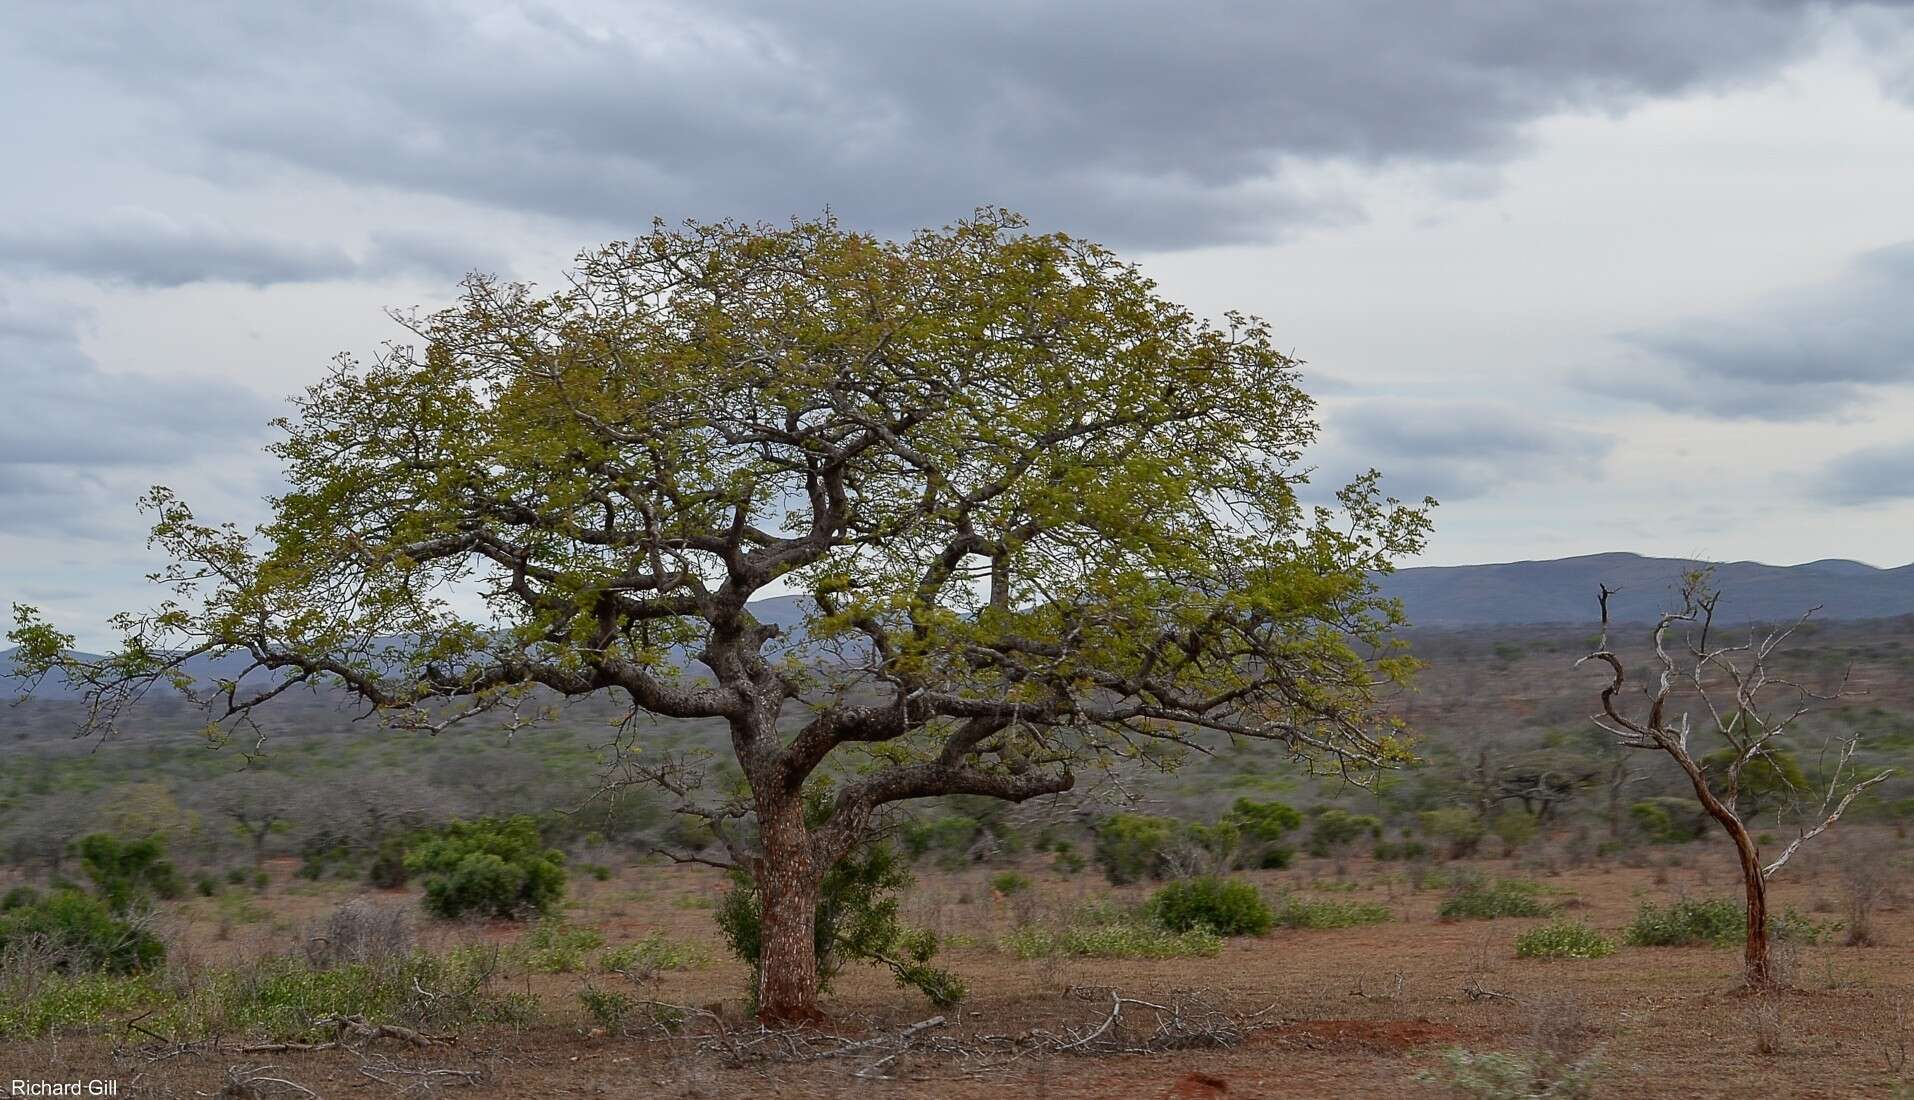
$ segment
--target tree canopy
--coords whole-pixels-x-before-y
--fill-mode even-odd
[[[850,849],[884,805],[952,792],[1018,800],[1070,789],[1076,771],[1219,737],[1259,740],[1355,772],[1406,757],[1405,744],[1375,705],[1375,687],[1408,671],[1388,640],[1401,615],[1372,579],[1423,543],[1428,511],[1382,497],[1372,471],[1325,508],[1302,501],[1314,408],[1265,322],[1233,313],[1212,324],[1161,297],[1152,281],[1104,249],[987,209],[958,225],[891,242],[847,230],[829,218],[780,226],[687,223],[585,253],[555,291],[473,276],[455,308],[402,318],[415,338],[364,362],[345,357],[300,399],[273,447],[289,487],[256,534],[204,522],[165,488],[147,497],[170,596],[154,611],[122,617],[123,648],[99,663],[68,657],[69,638],[24,607],[13,634],[28,672],[59,668],[91,688],[95,724],[199,654],[240,655],[262,674],[205,685],[227,723],[299,683],[340,685],[401,726],[437,730],[547,692],[622,694],[637,715],[725,721],[751,800],[710,816],[736,857],[797,842],[812,880]],[[843,747],[832,809],[814,829],[794,807],[805,782]],[[754,598],[801,596],[802,624],[784,631],[753,614]]]

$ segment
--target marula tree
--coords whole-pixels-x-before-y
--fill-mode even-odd
[[[1400,614],[1371,580],[1424,539],[1427,511],[1380,498],[1373,473],[1343,490],[1334,509],[1299,502],[1313,408],[1264,322],[1233,315],[1213,326],[1159,296],[1150,280],[1100,247],[1059,235],[1030,235],[1015,216],[989,209],[955,226],[893,243],[819,221],[777,227],[695,223],[586,253],[555,293],[474,276],[456,308],[406,321],[418,343],[338,368],[307,391],[274,447],[290,487],[256,535],[204,523],[164,488],[149,497],[171,594],[154,612],[123,617],[124,646],[99,663],[67,656],[69,639],[24,608],[14,635],[28,671],[63,670],[91,690],[93,727],[196,655],[240,655],[253,674],[210,686],[218,720],[231,723],[300,684],[340,686],[397,726],[442,731],[481,713],[547,698],[611,692],[648,720],[721,720],[748,794],[706,806],[683,769],[640,762],[706,820],[763,892],[761,1013],[781,1021],[817,1015],[812,918],[822,876],[897,802],[953,793],[1020,801],[1071,790],[1078,773],[1217,739],[1251,740],[1351,772],[1403,758],[1403,740],[1375,706],[1375,687],[1407,670],[1387,639]],[[785,632],[752,613],[754,597],[801,595],[802,627]]]

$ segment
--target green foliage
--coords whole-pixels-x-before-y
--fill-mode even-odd
[[[1271,910],[1254,885],[1242,881],[1203,877],[1168,884],[1155,893],[1148,904],[1148,912],[1152,919],[1172,932],[1184,932],[1194,929],[1204,929],[1222,936],[1259,936],[1269,932],[1273,918]]]
[[[406,863],[405,841],[396,837],[389,837],[382,840],[367,869],[367,880],[372,886],[382,889],[398,889],[404,887],[410,878]]]
[[[662,931],[654,930],[636,942],[609,949],[600,954],[599,965],[604,971],[640,975],[659,972],[698,969],[711,964],[710,952],[701,944],[672,942]]]
[[[1403,840],[1394,842],[1384,841],[1377,844],[1373,850],[1373,856],[1378,862],[1397,861],[1419,861],[1429,858],[1429,848],[1419,841]]]
[[[1033,924],[1008,932],[1000,942],[1004,950],[1019,959],[1067,957],[1153,960],[1213,957],[1221,952],[1222,937],[1202,927],[1176,933],[1146,920],[1101,920],[1057,926]]]
[[[1220,822],[1234,828],[1240,834],[1242,847],[1237,860],[1237,866],[1246,868],[1271,869],[1287,867],[1293,855],[1293,849],[1280,843],[1286,834],[1300,827],[1303,816],[1292,807],[1277,801],[1260,802],[1238,797]]]
[[[823,877],[815,910],[815,956],[820,990],[828,990],[833,979],[850,961],[870,962],[887,966],[900,985],[918,990],[939,1007],[954,1005],[966,995],[966,988],[952,973],[931,965],[938,948],[935,934],[906,927],[900,920],[897,893],[915,882],[907,867],[887,843],[864,844],[833,866]],[[762,955],[762,897],[750,875],[741,869],[734,871],[732,885],[719,904],[715,919],[731,951],[753,970],[753,991]]]
[[[558,918],[548,917],[538,921],[520,941],[528,968],[541,973],[572,973],[584,969],[585,955],[603,945],[603,935],[594,929],[573,926]]]
[[[1147,879],[1162,878],[1166,872],[1165,859],[1181,825],[1174,819],[1149,815],[1118,813],[1106,818],[1097,825],[1094,856],[1096,862],[1112,885],[1123,885]]]
[[[407,853],[404,864],[409,872],[425,876],[424,905],[433,915],[448,919],[469,915],[515,918],[548,910],[562,898],[566,882],[562,853],[543,847],[536,822],[530,816],[520,815],[504,820],[485,818],[472,822],[455,821]]]
[[[1517,880],[1490,880],[1469,876],[1454,885],[1439,910],[1439,918],[1445,920],[1482,919],[1543,916],[1549,911],[1540,898],[1540,887],[1534,883]]]
[[[1015,871],[1004,871],[991,876],[989,883],[991,890],[998,895],[1009,897],[1028,891],[1033,884],[1029,876]]]
[[[1630,819],[1634,827],[1656,844],[1683,844],[1699,838],[1706,831],[1708,819],[1693,801],[1676,798],[1659,797],[1635,802],[1629,808]]]
[[[591,1018],[609,1034],[623,1034],[626,1021],[637,1007],[635,1000],[628,995],[614,991],[601,990],[589,984],[578,993],[581,1003]]]
[[[1596,1080],[1603,1066],[1594,1054],[1573,1062],[1556,1063],[1544,1056],[1502,1052],[1473,1052],[1458,1048],[1444,1050],[1442,1068],[1424,1076],[1425,1081],[1446,1086],[1455,1093],[1478,1100],[1584,1100],[1595,1095]]]
[[[1735,946],[1745,941],[1748,928],[1747,910],[1744,903],[1726,899],[1700,899],[1680,898],[1663,907],[1644,902],[1627,932],[1627,941],[1634,946]],[[1819,943],[1833,926],[1815,921],[1791,909],[1779,915],[1770,913],[1768,927],[1771,936],[1783,941],[1806,944]]]
[[[1373,815],[1354,814],[1339,807],[1325,807],[1316,813],[1309,841],[1309,854],[1318,858],[1328,857],[1345,851],[1352,845],[1362,840],[1380,838],[1382,828],[1381,821]]]
[[[1744,820],[1768,809],[1784,805],[1800,797],[1810,789],[1810,783],[1795,756],[1784,750],[1772,750],[1750,759],[1741,769],[1735,807]],[[1727,773],[1738,751],[1732,747],[1724,747],[1706,755],[1700,762],[1708,774],[1709,787],[1719,797],[1726,798]]]
[[[1495,816],[1489,823],[1489,829],[1503,844],[1504,854],[1508,855],[1534,838],[1540,830],[1535,816],[1523,810],[1509,809]]]
[[[975,818],[962,815],[944,815],[929,820],[915,819],[908,821],[900,831],[900,838],[906,853],[914,860],[933,854],[939,863],[948,867],[954,867],[966,861],[969,851],[983,831],[983,824]]]
[[[1522,933],[1514,942],[1517,957],[1538,958],[1599,959],[1613,954],[1617,948],[1614,941],[1600,934],[1583,922],[1558,919],[1544,926]]]
[[[1464,859],[1474,854],[1485,832],[1485,827],[1480,817],[1474,810],[1464,807],[1450,807],[1421,812],[1418,817],[1421,830],[1426,835],[1447,845],[1447,857],[1451,859]]]
[[[164,960],[165,946],[142,927],[127,920],[101,899],[70,888],[39,896],[9,895],[9,904],[0,914],[0,951],[43,949],[56,969],[73,972],[96,971],[128,973],[150,969]]]
[[[172,863],[165,858],[164,841],[157,836],[128,840],[101,833],[87,836],[78,842],[76,849],[84,869],[108,907],[115,912],[124,912],[136,905],[154,898],[175,899],[183,893],[182,881]]]
[[[1379,903],[1304,898],[1291,895],[1274,914],[1274,923],[1282,927],[1296,929],[1326,929],[1352,927],[1384,923],[1393,919],[1393,915],[1387,907]]]

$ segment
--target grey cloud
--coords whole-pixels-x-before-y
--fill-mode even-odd
[[[1826,498],[1846,505],[1863,505],[1914,500],[1914,443],[1898,443],[1859,449],[1842,456],[1825,466],[1816,479],[1815,489]]]
[[[0,301],[0,392],[6,399],[0,414],[0,513],[6,535],[45,531],[79,537],[101,535],[99,516],[130,507],[135,492],[167,471],[209,454],[246,450],[258,444],[274,411],[272,404],[237,386],[187,377],[158,378],[104,371],[82,350],[73,316],[56,312],[29,313]]]
[[[264,237],[205,220],[181,221],[147,210],[121,208],[90,224],[0,228],[0,268],[20,273],[68,275],[143,288],[174,288],[198,283],[221,282],[254,286],[418,274],[453,281],[476,266],[496,270],[500,261],[489,252],[430,233],[403,231],[374,233],[362,260],[337,245],[319,245]]]
[[[1525,124],[1560,109],[1621,109],[1643,99],[1765,75],[1811,42],[1815,6],[1757,0],[1571,0],[1543,5],[1322,0],[1261,7],[1078,0],[1038,5],[989,0],[783,5],[663,0],[637,8],[490,8],[369,2],[319,6],[60,7],[23,29],[35,52],[96,73],[173,112],[173,125],[212,156],[181,157],[218,173],[222,155],[517,208],[632,226],[655,214],[778,218],[831,206],[860,224],[893,231],[942,221],[989,201],[1130,246],[1171,247],[1276,236],[1297,223],[1359,214],[1347,195],[1314,193],[1292,171],[1298,163],[1494,163],[1521,148]]]
[[[1609,437],[1566,424],[1548,423],[1533,411],[1488,403],[1374,399],[1339,408],[1323,417],[1330,434],[1323,469],[1338,481],[1363,468],[1374,466],[1385,474],[1385,488],[1405,499],[1431,495],[1448,502],[1482,496],[1511,484],[1593,476],[1612,446]]]
[[[1833,281],[1774,296],[1734,315],[1692,319],[1656,329],[1623,334],[1621,341],[1638,355],[1638,361],[1624,372],[1619,392],[1598,381],[1603,393],[1646,401],[1684,414],[1767,419],[1792,419],[1839,414],[1865,397],[1871,387],[1914,382],[1914,242],[1905,242],[1863,254]]]

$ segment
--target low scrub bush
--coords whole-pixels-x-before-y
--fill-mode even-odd
[[[1424,835],[1446,844],[1446,856],[1450,859],[1463,859],[1474,855],[1486,831],[1485,823],[1474,810],[1464,807],[1452,807],[1421,812],[1418,819]]]
[[[154,898],[175,899],[185,893],[181,877],[171,862],[165,858],[164,843],[158,836],[127,840],[100,832],[84,838],[75,846],[83,867],[107,907],[118,913]]]
[[[1514,942],[1517,957],[1538,958],[1598,959],[1611,955],[1617,950],[1615,942],[1580,921],[1556,920],[1547,925],[1524,932]]]
[[[1282,927],[1296,929],[1321,929],[1353,927],[1387,922],[1392,919],[1392,912],[1380,903],[1299,898],[1291,896],[1274,914],[1274,923]]]
[[[413,930],[406,908],[397,904],[377,904],[355,899],[337,908],[307,939],[308,961],[322,968],[346,965],[382,966],[409,956],[413,946]]]
[[[1223,938],[1202,927],[1176,933],[1152,923],[1134,920],[1119,922],[1097,922],[1056,926],[1032,925],[1009,932],[1000,943],[1004,950],[1019,959],[1066,957],[1157,960],[1181,958],[1212,957],[1220,953]]]
[[[1097,826],[1094,853],[1094,860],[1114,886],[1165,877],[1167,853],[1176,837],[1180,823],[1173,819],[1148,815],[1121,813],[1106,818]]]
[[[45,895],[9,896],[10,906],[0,913],[0,953],[29,953],[42,959],[53,970],[73,973],[95,971],[123,974],[151,969],[164,960],[165,950],[160,941],[139,924],[112,910],[104,900],[74,889],[62,889]]]
[[[425,876],[424,906],[435,916],[453,918],[470,915],[510,918],[545,912],[562,898],[566,884],[562,852],[544,847],[535,820],[521,814],[506,820],[485,818],[472,822],[455,822],[407,853],[403,864],[409,872]]]
[[[1380,838],[1382,829],[1381,820],[1371,815],[1354,814],[1338,807],[1327,807],[1318,811],[1310,834],[1309,852],[1313,857],[1323,858],[1345,853],[1350,847],[1363,840]]]
[[[584,968],[586,955],[603,945],[603,937],[597,930],[574,926],[556,918],[546,918],[535,925],[527,932],[520,944],[528,969],[543,973],[574,973]]]
[[[1424,1076],[1426,1082],[1445,1086],[1457,1094],[1479,1100],[1580,1100],[1595,1095],[1596,1080],[1602,1067],[1596,1055],[1589,1055],[1568,1064],[1552,1064],[1544,1055],[1506,1052],[1473,1052],[1458,1048],[1444,1050],[1442,1067]]]
[[[1154,893],[1147,908],[1150,917],[1169,931],[1178,932],[1203,929],[1221,936],[1258,936],[1268,933],[1274,916],[1254,885],[1241,881],[1205,877],[1170,883]]]
[[[1380,862],[1393,861],[1419,861],[1427,859],[1430,853],[1426,844],[1406,839],[1395,842],[1384,841],[1376,844],[1373,851],[1373,858]]]
[[[1438,912],[1441,920],[1492,919],[1507,917],[1533,917],[1546,915],[1548,908],[1540,898],[1540,888],[1537,884],[1516,880],[1491,880],[1468,877],[1453,887]]]
[[[1645,902],[1627,931],[1627,941],[1634,946],[1733,946],[1744,943],[1747,931],[1747,911],[1742,903],[1725,899],[1683,899],[1661,906]],[[1769,932],[1775,939],[1798,944],[1817,944],[1835,926],[1816,921],[1790,909],[1781,914],[1769,916]]]
[[[991,876],[989,882],[992,892],[1007,898],[1027,891],[1032,887],[1032,881],[1027,875],[1014,871],[1006,871]]]
[[[605,950],[599,958],[599,966],[604,971],[639,976],[660,972],[699,969],[711,964],[711,954],[702,944],[673,942],[660,931],[654,930],[638,941]]]

